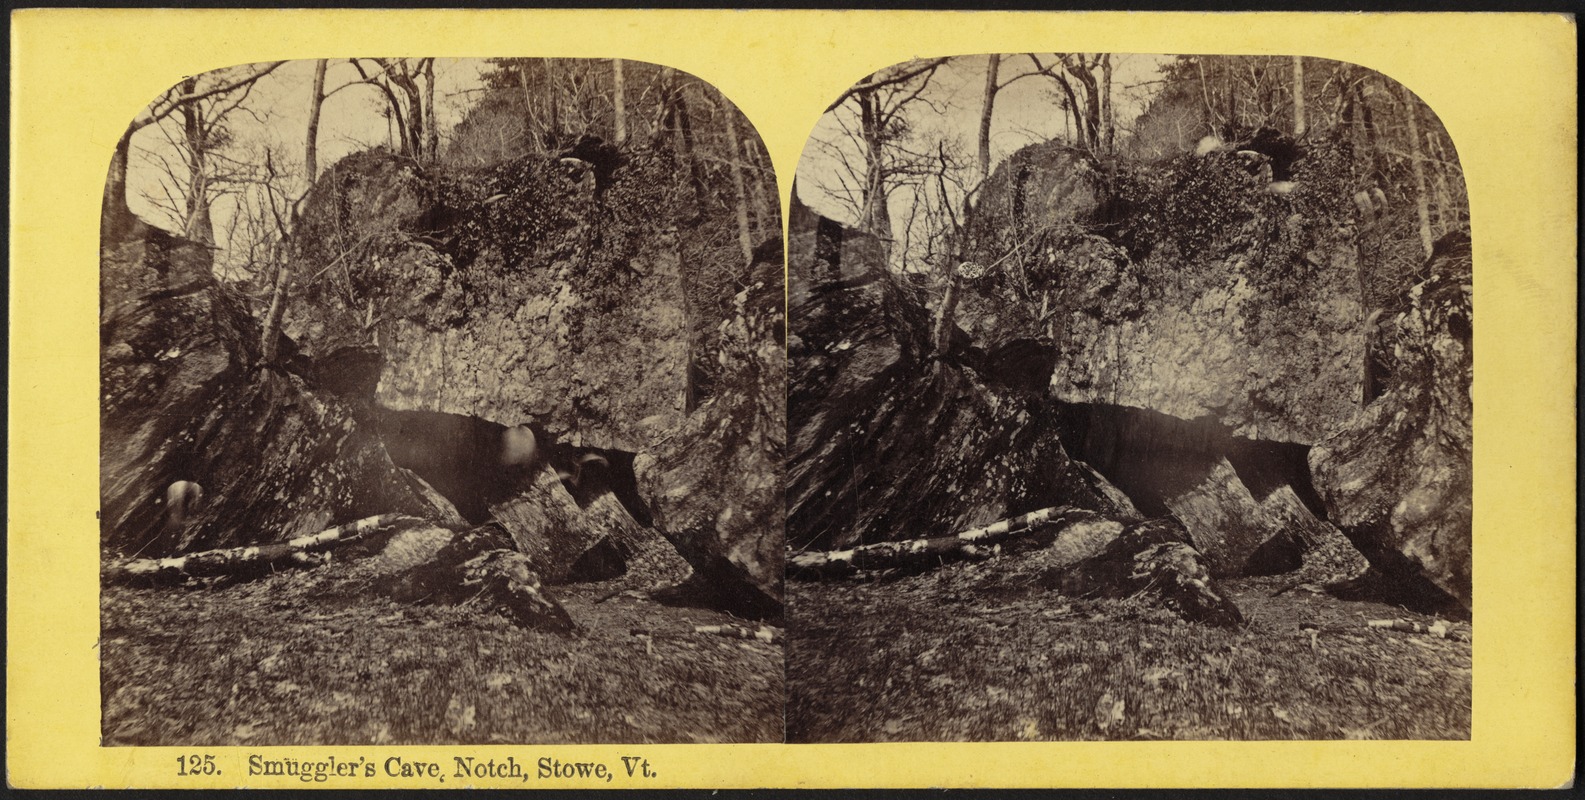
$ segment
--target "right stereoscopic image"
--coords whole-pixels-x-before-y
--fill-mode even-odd
[[[873,72],[835,98],[811,135],[796,174],[789,240],[787,740],[795,742],[1086,740],[1469,739],[1471,719],[1472,262],[1466,189],[1454,145],[1434,111],[1394,79],[1358,65],[1315,58],[1085,53],[1007,53],[918,60]]]

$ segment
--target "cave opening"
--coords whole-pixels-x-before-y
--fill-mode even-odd
[[[1325,507],[1311,481],[1308,464],[1309,445],[1251,439],[1233,435],[1230,429],[1211,418],[1183,419],[1152,410],[1117,405],[1085,403],[1059,403],[1061,421],[1058,434],[1069,454],[1093,467],[1125,494],[1148,516],[1163,516],[1171,513],[1167,501],[1198,486],[1224,457],[1257,502],[1283,486],[1290,486],[1303,504],[1317,519],[1326,520]]]
[[[414,472],[450,502],[466,521],[476,525],[490,521],[490,508],[531,487],[541,469],[553,469],[579,508],[585,508],[605,492],[611,492],[634,520],[646,528],[654,523],[638,491],[633,468],[635,452],[564,445],[536,425],[531,425],[537,446],[531,459],[506,458],[510,427],[483,418],[443,412],[378,408],[376,417],[378,431],[394,464]]]

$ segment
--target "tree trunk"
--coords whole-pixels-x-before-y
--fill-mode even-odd
[[[1084,137],[1089,143],[1092,152],[1100,149],[1103,143],[1100,138],[1101,124],[1101,105],[1100,94],[1093,71],[1084,61],[1082,54],[1073,55],[1071,61],[1066,53],[1061,59],[1066,70],[1082,84],[1084,91],[1084,107],[1080,126],[1084,131]],[[1070,88],[1069,95],[1073,94]]]
[[[187,152],[188,183],[184,209],[183,234],[188,239],[206,245],[213,244],[213,232],[209,209],[206,132],[203,108],[199,103],[187,103],[179,108]],[[197,92],[197,82],[195,77],[189,77],[181,83],[181,93],[188,96]]]
[[[937,313],[933,333],[934,351],[938,359],[944,357],[949,353],[955,324],[955,310],[959,296],[959,274],[955,265],[948,266],[947,286]]]
[[[311,186],[317,176],[317,140],[319,123],[324,94],[324,83],[329,59],[319,59],[316,64],[305,146],[305,172]]]
[[[1430,147],[1430,155],[1434,160],[1434,167],[1433,171],[1435,192],[1436,227],[1435,234],[1439,237],[1456,228],[1460,222],[1453,215],[1454,206],[1448,176],[1452,168],[1439,136],[1432,135],[1427,137]]]
[[[560,110],[560,99],[557,87],[556,75],[557,59],[553,58],[547,58],[543,61],[546,80],[546,86],[545,90],[548,106],[548,135],[547,150],[559,150],[561,137]]]
[[[423,116],[426,124],[424,148],[426,159],[431,162],[438,160],[438,127],[435,116],[434,97],[435,81],[433,65],[433,58],[424,59],[423,74],[425,80],[423,104],[424,109]]]
[[[1365,73],[1353,84],[1354,108],[1357,115],[1358,128],[1364,142],[1359,146],[1366,154],[1371,178],[1376,184],[1384,188],[1390,185],[1381,166],[1381,157],[1378,145],[1378,132],[1376,127],[1373,109],[1365,93],[1365,89],[1370,73]]]
[[[779,630],[763,625],[757,629],[753,629],[741,626],[726,624],[724,625],[696,625],[693,629],[695,633],[710,634],[742,639],[757,640],[772,644],[781,640],[783,636]]]
[[[349,59],[349,63],[353,64],[358,70],[364,81],[376,87],[385,97],[389,111],[388,122],[388,138],[390,127],[394,127],[399,135],[400,143],[400,154],[416,158],[416,150],[419,145],[415,130],[409,130],[409,114],[404,114],[402,103],[392,88],[403,78],[395,71],[395,65],[384,59],[373,59],[381,69],[372,76],[367,73],[357,59]]]
[[[728,157],[731,177],[735,194],[735,211],[740,243],[746,264],[752,261],[754,244],[749,227],[749,199],[746,190],[739,157],[740,151],[736,121],[733,112],[729,110],[724,113],[726,120],[726,132],[729,140]]]
[[[1424,255],[1428,257],[1432,251],[1434,242],[1430,222],[1428,190],[1423,161],[1423,150],[1420,140],[1416,99],[1407,87],[1403,87],[1403,106],[1406,117],[1410,144],[1410,164],[1416,190],[1416,205],[1419,234],[1422,242]]]
[[[1294,124],[1293,135],[1295,139],[1303,137],[1306,131],[1305,98],[1305,84],[1303,56],[1294,56],[1292,69],[1293,81],[1292,93],[1293,97]]]
[[[613,98],[614,120],[614,142],[619,147],[625,143],[627,136],[624,72],[622,59],[612,59]]]
[[[114,149],[102,202],[101,229],[101,247],[114,246],[124,240],[131,228],[134,218],[126,198],[126,186],[130,144],[134,130],[130,125],[120,137]]]
[[[1230,134],[1243,130],[1242,121],[1238,113],[1239,108],[1236,101],[1237,94],[1232,69],[1224,68],[1226,96],[1226,115],[1231,129]]]
[[[884,153],[879,120],[878,100],[872,92],[858,95],[861,114],[861,134],[865,142],[867,170],[860,225],[881,239],[883,251],[889,258],[892,236],[885,178]]]
[[[1000,55],[993,53],[988,56],[988,63],[979,124],[978,149],[979,178],[982,183],[990,176],[990,137],[995,97],[998,89],[996,85],[998,76]]]
[[[425,151],[425,145],[427,140],[425,115],[421,96],[417,85],[409,77],[401,85],[406,101],[408,128],[411,139],[411,149],[408,155],[421,162],[428,161],[428,155]]]
[[[289,287],[292,272],[289,258],[282,253],[277,267],[270,307],[267,312],[262,332],[261,351],[261,362],[267,365],[273,363],[277,353],[277,344],[281,333],[282,323],[289,295]]]
[[[779,226],[775,224],[775,214],[765,187],[765,179],[766,169],[760,155],[760,148],[746,145],[745,150],[752,172],[748,182],[755,209],[755,241],[763,241],[779,232]]]
[[[517,74],[519,85],[523,95],[523,116],[522,123],[526,148],[530,153],[538,150],[539,138],[536,134],[537,122],[535,111],[536,99],[530,88],[528,79],[529,61],[521,58],[517,63]]]
[[[1059,74],[1054,76],[1059,85],[1063,89],[1069,111],[1068,117],[1073,120],[1073,141],[1076,148],[1083,150],[1089,147],[1082,118],[1082,114],[1077,97],[1070,82],[1064,77]]]
[[[1115,134],[1116,123],[1112,100],[1112,67],[1110,54],[1103,54],[1101,58],[1102,76],[1102,116],[1104,127],[1104,151],[1109,154],[1114,152]],[[1116,166],[1115,161],[1112,166],[1114,171]]]
[[[1215,106],[1211,98],[1210,85],[1204,69],[1204,59],[1196,59],[1195,63],[1206,114],[1206,120],[1211,134],[1220,136],[1224,134],[1219,123]]]
[[[655,80],[655,85],[658,99],[654,118],[650,130],[650,136],[651,146],[658,146],[672,119],[671,96],[673,80],[673,70],[668,67],[661,67]]]
[[[701,214],[706,190],[703,167],[696,155],[696,145],[692,123],[685,95],[685,87],[677,86],[673,96],[673,112],[678,131],[682,157],[688,169],[693,195],[696,215]]]

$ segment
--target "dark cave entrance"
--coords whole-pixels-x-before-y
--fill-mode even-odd
[[[502,461],[508,426],[477,417],[433,411],[403,411],[378,408],[377,414],[378,431],[394,464],[412,471],[452,502],[464,519],[475,525],[489,521],[491,505],[507,500],[532,484],[541,468],[554,469],[581,509],[606,492],[611,492],[640,526],[651,527],[652,519],[638,492],[633,466],[636,454],[624,451],[563,445],[536,425],[530,425],[540,446],[534,458],[526,463],[507,464]]]
[[[1153,517],[1171,513],[1165,501],[1199,485],[1221,459],[1226,458],[1256,501],[1262,501],[1281,486],[1289,486],[1314,516],[1326,520],[1325,506],[1312,484],[1308,466],[1309,445],[1256,440],[1232,435],[1228,428],[1209,418],[1187,420],[1150,410],[1107,404],[1061,404],[1059,435],[1070,455],[1091,465],[1133,500],[1142,513]]]

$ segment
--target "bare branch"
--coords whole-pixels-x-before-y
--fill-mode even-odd
[[[936,58],[919,62],[891,75],[882,78],[874,76],[850,87],[826,108],[827,113],[834,110],[851,97],[889,86],[903,83],[922,74],[933,71],[947,62],[948,58]]]
[[[159,121],[175,111],[180,106],[216,95],[228,93],[240,87],[250,85],[288,62],[276,61],[244,77],[206,90],[162,98],[134,118],[131,127],[134,131]],[[154,108],[161,103],[165,105],[161,108]]]

